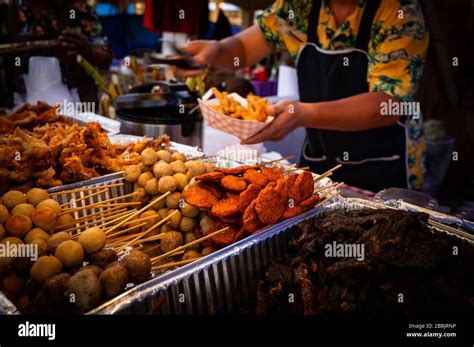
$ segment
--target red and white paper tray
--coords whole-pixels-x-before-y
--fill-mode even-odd
[[[225,115],[214,110],[210,106],[219,104],[218,99],[208,99],[213,95],[212,90],[210,90],[204,94],[202,99],[198,99],[199,105],[203,116],[208,125],[217,129],[235,136],[243,140],[248,138],[257,133],[267,126],[273,121],[274,117],[268,117],[266,122],[236,119]],[[243,106],[247,106],[247,100],[236,93],[234,93],[227,95],[238,102]]]

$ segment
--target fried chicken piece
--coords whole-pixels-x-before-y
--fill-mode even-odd
[[[218,201],[215,195],[209,190],[203,187],[199,186],[195,186],[188,189],[183,193],[183,197],[186,202],[191,205],[201,208],[211,208]]]
[[[217,167],[216,166],[215,171],[223,173],[227,175],[239,175],[243,173],[247,170],[260,168],[260,166],[258,165],[244,165],[234,168],[221,168]]]
[[[235,214],[239,212],[239,203],[238,199],[232,198],[227,198],[225,199],[220,200],[215,204],[213,205],[211,210],[211,214],[217,217],[228,217]]]
[[[214,231],[220,230],[223,227],[227,227],[228,229],[221,232],[211,237],[211,240],[216,244],[223,247],[227,246],[233,243],[235,238],[235,237],[239,231],[239,230],[234,227],[234,226],[222,224],[222,227]]]
[[[226,189],[239,192],[245,190],[247,186],[247,182],[243,179],[242,178],[231,175],[227,175],[221,179],[221,186]]]
[[[251,204],[252,201],[256,199],[261,190],[260,187],[254,184],[249,184],[249,185],[246,190],[240,193],[239,196],[239,211],[243,213],[247,207]]]
[[[274,187],[265,187],[259,194],[256,200],[255,210],[256,210],[259,219],[263,224],[270,225],[276,223],[280,219],[284,212],[286,207],[286,203],[283,199],[282,194]]]
[[[54,168],[50,167],[49,169],[42,171],[37,174],[36,184],[40,187],[46,188],[64,185],[62,181],[56,177],[56,172]]]
[[[300,205],[297,205],[290,208],[287,208],[284,212],[282,216],[282,219],[288,219],[301,214],[304,212],[305,212],[305,208]]]
[[[314,184],[313,177],[311,173],[307,171],[303,171],[303,172],[299,174],[294,184],[300,193],[300,199],[298,200],[302,201],[307,199],[312,196],[314,189]]]
[[[240,229],[238,233],[236,234],[234,238],[233,243],[237,242],[243,239],[247,236],[247,232],[244,228]]]
[[[224,217],[219,217],[219,219],[223,222],[227,224],[236,225],[241,225],[242,223],[241,217],[240,214],[235,214],[230,216]]]
[[[283,219],[287,219],[303,213],[313,208],[320,199],[320,196],[317,194],[305,200],[298,205],[295,206],[291,208],[287,208],[283,214]]]
[[[219,185],[217,183],[211,182],[204,182],[206,183],[201,183],[201,185],[200,186],[210,191],[215,195],[217,199],[221,199],[225,197],[226,195],[226,193],[224,189]],[[230,197],[231,196],[226,196],[228,197]]]
[[[311,208],[315,206],[320,200],[320,196],[318,194],[314,194],[316,195],[312,196],[305,200],[301,202],[300,206],[307,208],[305,207]]]
[[[283,174],[281,170],[277,168],[271,168],[263,166],[261,169],[263,175],[270,181],[276,181],[280,179],[284,178]]]
[[[92,168],[85,167],[80,158],[76,155],[72,155],[72,156],[65,159],[63,163],[63,170],[60,175],[60,179],[65,182],[75,182],[83,180],[87,180],[99,176],[96,170]]]
[[[299,203],[300,199],[300,193],[296,185],[295,184],[296,179],[298,178],[298,174],[289,174],[286,178],[287,185],[288,191],[288,198],[292,200],[293,200],[294,204],[295,204]]]
[[[274,189],[280,194],[285,205],[285,209],[288,204],[288,189],[286,179],[282,178],[284,179],[280,179],[275,183],[277,183]]]
[[[201,175],[195,176],[195,180],[201,182],[220,182],[220,181],[224,176],[224,174],[220,172],[212,172],[210,173],[206,173]]]
[[[254,184],[262,188],[264,188],[268,182],[268,178],[265,175],[258,171],[254,169],[249,169],[244,172],[243,177],[249,184]]]
[[[263,227],[261,226],[263,226],[258,217],[258,215],[255,209],[256,204],[256,200],[254,200],[246,209],[243,215],[243,229],[250,233],[253,233],[257,231]]]

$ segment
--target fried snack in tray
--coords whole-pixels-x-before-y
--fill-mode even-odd
[[[283,196],[279,190],[274,187],[268,186],[261,191],[258,196],[256,200],[255,210],[256,210],[259,220],[264,224],[271,225],[277,222],[281,217],[285,209],[287,202],[283,200]]]
[[[255,169],[260,169],[260,166],[258,165],[244,165],[234,168],[222,168],[218,167],[214,169],[216,170],[214,171],[223,173],[227,175],[238,175],[243,174],[246,170]]]
[[[220,181],[224,176],[224,174],[220,172],[209,172],[211,173],[206,173],[195,177],[195,180],[201,182],[220,182]]]
[[[83,126],[73,122],[58,114],[57,108],[43,103],[39,102],[35,105],[26,104],[8,116],[0,119],[0,186],[4,189],[23,185],[27,187],[37,186],[47,188],[94,178],[104,174],[121,171],[128,165],[141,164],[140,153],[146,148],[163,149],[169,142],[169,138],[164,136],[153,139],[146,138],[133,145],[113,145],[99,123],[91,122]]]
[[[282,171],[280,169],[276,168],[262,167],[261,170],[262,174],[271,182],[274,182],[280,179],[284,178]]]
[[[212,206],[211,213],[211,215],[218,217],[228,217],[233,215],[239,212],[239,200],[236,198],[226,198],[221,200],[220,200]]]
[[[265,108],[269,105],[268,100],[267,100],[254,95],[251,92],[246,98],[247,104],[245,107],[226,92],[221,92],[216,88],[212,88],[213,93],[219,101],[219,105],[212,105],[211,108],[218,112],[235,119],[247,120],[263,122],[267,121],[268,115]]]
[[[186,202],[191,205],[195,206],[199,208],[212,208],[214,204],[218,201],[215,195],[209,190],[203,187],[199,186],[195,186],[188,189],[183,193],[183,197]]]
[[[201,223],[201,229],[196,236],[202,232],[205,235],[224,227],[231,227],[231,231],[226,231],[209,240],[210,246],[224,246],[260,231],[284,219],[298,215],[314,207],[319,200],[319,196],[312,196],[314,189],[312,174],[308,172],[303,172],[299,174],[290,174],[285,177],[282,171],[276,167],[268,167],[256,165],[248,165],[230,169],[217,168],[212,172],[199,175],[195,177],[196,185],[185,190],[183,194],[184,199],[187,204],[203,209],[208,210],[208,217],[212,222],[212,227],[207,229]]]
[[[261,190],[262,189],[258,186],[254,184],[249,184],[246,190],[240,193],[239,196],[239,211],[243,213],[247,207],[251,204],[252,201],[256,199]]]
[[[231,175],[227,175],[221,179],[221,184],[223,188],[228,190],[235,191],[239,192],[244,190],[247,186],[247,182],[242,178],[235,176]]]
[[[244,172],[243,177],[249,184],[253,184],[258,186],[261,187],[265,187],[268,182],[268,178],[265,175],[258,171],[254,169],[249,169]]]

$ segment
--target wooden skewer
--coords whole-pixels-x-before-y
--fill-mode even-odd
[[[226,227],[217,231],[189,243],[179,247],[169,252],[163,254],[159,256],[152,258],[150,262],[155,263],[162,259],[166,258],[172,255],[178,251],[180,251],[206,240],[212,237],[217,234],[227,230],[228,229],[230,228]]]
[[[338,183],[340,182],[336,182],[329,185],[320,187],[314,190],[314,193],[317,193],[331,188],[335,188],[336,189],[340,187],[343,183],[344,182]]]
[[[143,217],[132,221],[129,223],[137,223],[152,219],[156,219],[160,217],[157,215],[153,215],[151,216]],[[113,237],[115,235],[122,234],[123,232],[123,230],[121,230],[117,232],[112,234],[106,235],[109,237]],[[142,224],[144,225],[148,224],[146,223]]]
[[[308,166],[304,167],[296,168],[298,167],[292,168],[290,169],[285,171],[285,173],[289,173],[295,171],[301,170],[305,171],[310,169],[310,167]]]
[[[175,267],[188,264],[197,260],[201,258],[191,258],[193,259],[188,259],[174,262],[170,262],[162,265],[158,265],[151,268],[152,271],[157,271],[155,270],[163,269],[171,267]]]
[[[112,248],[116,248],[120,246],[125,242],[126,242],[136,236],[134,235],[136,234],[129,234],[131,235],[127,235],[111,240],[111,242],[106,244],[108,245],[108,247]]]
[[[82,225],[67,230],[70,231],[68,232],[83,228],[88,226],[91,225],[103,222],[105,223],[100,224],[95,226],[101,228],[104,226],[110,224],[111,220],[111,219],[116,220],[118,216],[118,218],[124,218],[128,216],[130,214],[134,212],[132,211],[128,211],[126,210],[125,212],[118,214],[114,214],[108,217],[101,220],[95,221],[91,221]],[[110,222],[105,222],[107,220]],[[79,235],[74,235],[77,236]]]
[[[173,217],[177,212],[178,214],[178,209],[173,212],[153,225],[143,232],[138,234],[137,235],[136,237],[120,248],[119,247],[118,252],[127,247],[130,246],[134,245],[139,240],[147,234],[163,224]]]
[[[107,238],[113,238],[119,235],[121,235],[125,233],[130,231],[131,230],[144,226],[148,223],[145,222],[143,223],[139,223],[141,224],[134,225],[125,229],[121,230],[110,235],[107,235]],[[133,235],[136,236],[136,234]]]
[[[105,232],[108,233],[116,229],[131,219],[135,216],[143,212],[149,208],[157,202],[164,198],[170,194],[170,192],[168,191],[159,197],[151,201],[151,202],[141,209],[132,214],[128,217],[119,223],[115,225],[110,229]]]
[[[105,193],[109,190],[108,189],[104,189],[104,190],[89,194],[82,197],[78,199],[74,199],[75,202],[81,201],[91,197],[96,196],[100,194]],[[64,203],[59,206],[63,207],[69,205],[70,205],[70,201],[65,203]]]
[[[94,221],[94,220],[87,222],[78,226],[77,226],[61,231],[70,232],[84,228],[88,227],[88,226],[96,224],[116,217],[116,214],[112,215],[111,215],[105,218]],[[128,213],[126,210],[125,212],[119,214],[121,214],[122,215]],[[102,225],[97,225],[97,227],[100,227]]]
[[[54,192],[49,194],[50,196],[54,196],[56,195],[72,193],[80,191],[87,191],[97,189],[108,188],[122,186],[124,185],[123,181],[122,183],[111,184],[107,185],[97,186],[92,186],[74,189],[62,191]]]
[[[314,184],[315,183],[323,179],[323,178],[331,176],[334,171],[342,167],[342,164],[340,164],[322,174],[314,180]]]
[[[138,194],[138,192],[134,192],[132,193],[115,197],[101,201],[85,206],[77,207],[66,209],[62,213],[67,213],[72,211],[76,211],[80,209],[90,209],[96,206],[103,205],[110,202],[118,200],[127,199],[125,198],[131,197]]]
[[[261,164],[263,165],[270,164],[278,162],[289,159],[292,159],[296,156],[292,155],[288,155],[290,156],[285,156],[281,158],[269,161],[266,161]]]
[[[79,223],[91,220],[98,217],[103,218],[113,214],[119,214],[128,210],[124,207],[122,207],[118,206],[118,207],[111,208],[105,211],[100,211],[74,220],[74,222],[66,225],[61,226],[57,226],[54,230],[60,230],[61,228],[65,228],[72,227],[78,224]]]
[[[432,219],[429,219],[428,222],[431,225],[443,230],[451,232],[469,239],[470,240],[474,240],[474,236],[461,230],[455,228],[448,225],[443,224],[436,221]]]
[[[156,245],[149,248],[144,251],[146,253],[150,251],[157,249],[155,248],[159,248],[162,246],[159,244]]]
[[[102,204],[95,204],[76,208],[71,210],[65,211],[59,214],[60,215],[76,212],[89,209],[93,209],[108,208],[122,206],[122,207],[139,205],[142,203],[138,201],[136,202],[124,202],[120,203]]]

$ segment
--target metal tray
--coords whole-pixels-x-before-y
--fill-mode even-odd
[[[87,314],[145,314],[152,313],[163,296],[165,300],[163,312],[169,314],[212,314],[226,312],[231,312],[240,306],[248,297],[248,288],[244,285],[256,277],[259,271],[269,264],[274,259],[281,255],[287,241],[287,232],[301,222],[316,215],[321,208],[316,208],[303,214],[281,222],[272,226],[258,234],[249,237],[189,264],[137,286],[91,311]]]
[[[252,285],[257,276],[273,261],[284,255],[291,231],[302,221],[318,215],[323,212],[339,209],[351,210],[391,208],[381,204],[362,199],[350,199],[338,198],[304,214],[274,225],[261,233],[250,237],[201,259],[134,288],[118,297],[89,312],[88,314],[150,314],[158,312],[165,314],[211,314],[234,313],[238,312],[239,308],[247,303]],[[430,226],[433,232],[447,232],[442,230]]]

